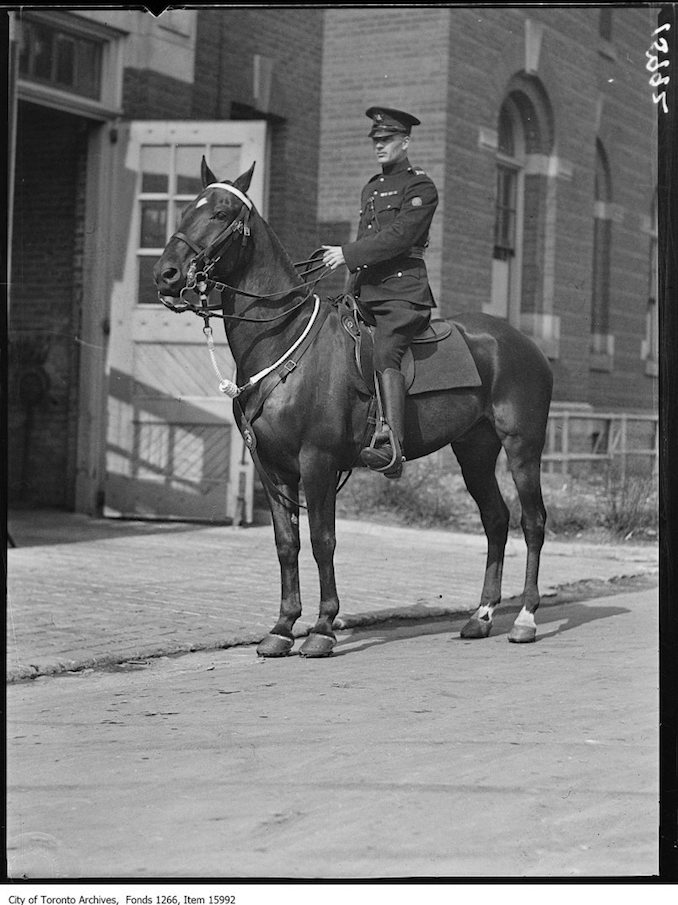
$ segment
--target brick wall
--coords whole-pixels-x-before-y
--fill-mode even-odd
[[[128,119],[190,119],[205,120],[267,118],[270,124],[271,144],[267,219],[295,261],[308,257],[318,244],[316,217],[323,11],[318,9],[269,9],[205,9],[197,12],[197,26],[194,81],[192,85],[149,70],[127,68],[124,77],[123,108]],[[258,108],[254,92],[254,55],[259,55],[273,61],[270,97],[266,110]]]
[[[317,246],[316,201],[317,195],[323,10],[310,8],[298,9],[206,9],[198,14],[196,69],[192,114],[193,118],[269,118],[271,141],[269,178],[268,221],[294,260],[305,259]],[[269,104],[266,110],[257,109],[254,93],[254,54],[270,59],[273,63]]]
[[[10,502],[71,508],[73,501],[73,461],[78,409],[78,314],[81,291],[81,263],[82,231],[76,213],[83,199],[83,163],[88,133],[84,122],[74,117],[22,103],[19,110],[13,249],[13,278],[9,332],[10,374],[8,401],[8,489]]]
[[[127,68],[124,73],[123,84],[123,108],[127,119],[179,119],[190,118],[194,87],[184,82],[150,70],[142,70]]]
[[[318,213],[321,238],[324,243],[335,244],[343,238],[332,228],[335,223],[349,224],[351,237],[355,236],[359,214],[361,188],[379,168],[368,135],[370,124],[364,113],[370,105],[379,104],[407,109],[421,119],[422,125],[413,130],[409,156],[412,164],[423,168],[433,178],[441,197],[439,211],[444,210],[447,187],[445,179],[445,145],[446,111],[439,99],[445,95],[449,62],[447,48],[450,11],[446,9],[416,10],[398,7],[389,9],[369,9],[351,8],[327,10],[324,30],[323,82]],[[444,219],[442,213],[436,213],[432,226],[430,246],[426,261],[434,294],[440,300]]]
[[[437,183],[441,198],[426,262],[443,315],[462,310],[480,310],[490,297],[495,193],[495,151],[487,137],[496,132],[499,112],[512,79],[526,67],[527,53],[532,53],[532,77],[542,87],[553,141],[550,164],[560,160],[556,176],[538,177],[540,192],[548,193],[554,228],[546,247],[544,210],[526,188],[526,212],[537,244],[525,248],[528,263],[523,273],[524,309],[560,317],[560,353],[554,362],[556,401],[587,402],[599,408],[653,409],[657,381],[646,375],[639,347],[644,336],[649,266],[649,238],[642,222],[649,214],[654,187],[656,116],[644,62],[657,16],[647,9],[614,9],[612,41],[605,43],[598,37],[598,8],[497,8],[333,9],[326,12],[319,204],[319,224],[356,223],[360,186],[374,172],[363,109],[375,102],[416,112],[424,124],[414,130],[411,160],[427,169]],[[610,332],[616,337],[612,372],[606,373],[590,369],[594,175],[596,139],[603,141],[610,158],[615,216],[612,233]],[[529,37],[541,31],[540,45]]]
[[[652,41],[652,31],[657,25],[655,10],[614,10],[612,43],[617,59],[600,58],[599,87],[604,96],[599,134],[608,156],[611,171],[612,197],[616,215],[612,223],[610,305],[610,331],[615,337],[614,367],[611,372],[593,372],[590,377],[590,401],[597,407],[647,408],[656,405],[656,380],[646,375],[640,357],[640,346],[645,334],[645,321],[649,282],[649,236],[643,230],[643,219],[649,217],[657,178],[655,142],[657,131],[657,108],[652,102],[645,53]]]

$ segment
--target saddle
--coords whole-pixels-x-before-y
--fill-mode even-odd
[[[401,370],[404,374],[406,390],[408,395],[458,388],[481,386],[481,380],[474,360],[459,328],[453,323],[440,319],[433,319],[425,330],[414,338],[401,363]],[[375,394],[373,359],[374,339],[374,320],[361,310],[356,299],[351,295],[346,295],[337,300],[342,326],[354,341],[356,366],[369,393]]]

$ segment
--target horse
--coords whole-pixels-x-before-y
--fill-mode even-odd
[[[222,389],[234,398],[234,415],[255,462],[270,507],[280,572],[281,596],[278,620],[256,649],[261,658],[289,655],[295,644],[293,627],[302,612],[298,560],[300,550],[299,507],[307,508],[312,551],[321,583],[318,618],[298,651],[305,658],[331,655],[337,640],[333,627],[340,606],[334,571],[336,494],[342,478],[357,466],[359,451],[369,437],[370,397],[356,365],[353,341],[341,324],[336,307],[313,292],[317,280],[307,280],[247,195],[255,165],[233,181],[216,178],[203,156],[201,167],[202,191],[185,207],[177,232],[172,235],[153,271],[159,300],[174,312],[192,311],[202,317],[209,340],[209,317],[222,317],[235,365],[237,382],[223,381]],[[521,506],[521,525],[527,551],[521,607],[507,638],[517,644],[536,640],[535,614],[539,605],[538,574],[546,520],[540,473],[553,380],[549,362],[532,340],[500,318],[473,312],[446,318],[459,329],[476,363],[480,385],[406,397],[404,459],[420,459],[450,444],[467,487],[478,508],[488,545],[480,603],[461,630],[462,639],[488,638],[501,597],[502,574],[510,514],[498,486],[494,468],[503,447]],[[289,353],[305,341],[304,355]],[[300,483],[306,503],[300,503]]]

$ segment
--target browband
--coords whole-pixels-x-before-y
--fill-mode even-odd
[[[249,198],[232,185],[224,183],[217,182],[209,185],[205,188],[214,188],[216,187],[224,189],[230,192],[240,199],[251,211],[252,207],[252,203]]]

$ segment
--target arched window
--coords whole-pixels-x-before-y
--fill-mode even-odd
[[[554,193],[548,188],[555,177],[549,172],[553,144],[553,121],[549,102],[538,78],[521,73],[511,80],[498,114],[495,172],[495,204],[491,301],[483,308],[487,312],[504,318],[538,340],[549,355],[557,343],[557,321],[545,300],[553,263],[549,257],[555,244],[549,230],[554,228],[555,218],[549,206],[555,204]]]
[[[608,160],[602,143],[597,140],[595,165],[593,214],[594,218],[593,247],[593,260],[590,341],[591,367],[597,370],[611,370],[614,351],[614,338],[610,329],[610,262],[612,238],[611,204],[612,200],[612,187]]]
[[[498,144],[496,163],[496,183],[491,312],[496,315],[514,320],[519,309],[522,226],[523,173],[524,167],[525,143],[521,119],[515,104],[509,97],[502,106],[499,117]]]

